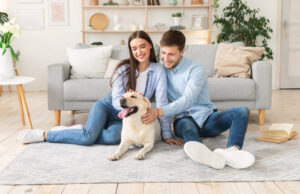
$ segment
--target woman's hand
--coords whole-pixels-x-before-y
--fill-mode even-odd
[[[126,91],[128,92],[138,92],[136,90],[130,89],[128,90]],[[143,93],[142,92],[138,93],[141,94],[143,97]]]
[[[143,123],[149,125],[147,124],[152,124],[158,117],[159,116],[157,110],[155,109],[150,108],[147,113],[142,116],[141,118]]]
[[[172,138],[167,138],[169,139],[165,139],[165,142],[170,145],[174,145],[183,146],[184,145],[183,142],[180,141]]]

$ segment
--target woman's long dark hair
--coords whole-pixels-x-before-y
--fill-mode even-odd
[[[118,76],[123,75],[123,80],[124,78],[124,77],[128,77],[128,83],[127,81],[125,90],[133,89],[134,91],[136,88],[136,79],[137,77],[136,72],[138,68],[139,62],[140,61],[136,60],[132,52],[130,45],[131,41],[136,38],[140,38],[146,40],[152,47],[150,51],[150,57],[149,59],[150,63],[153,62],[157,63],[157,60],[154,49],[153,43],[151,39],[148,34],[144,31],[134,31],[130,36],[128,40],[128,45],[130,57],[127,59],[122,60],[117,66],[114,71],[111,77],[110,82],[111,87],[112,85],[113,80],[113,76],[118,68],[124,65],[130,65],[125,69],[124,73],[119,74]]]

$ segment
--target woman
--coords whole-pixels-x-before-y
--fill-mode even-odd
[[[29,130],[30,129],[24,130],[19,134],[18,139],[23,143],[31,143],[44,141],[58,143],[67,143],[83,145],[100,144],[105,144],[110,145],[115,144],[119,144],[121,135],[122,124],[122,120],[117,117],[121,109],[119,101],[123,94],[128,90],[135,90],[150,99],[155,95],[157,108],[158,107],[168,104],[167,93],[167,82],[165,70],[161,64],[157,63],[157,61],[152,41],[147,33],[143,31],[137,31],[130,35],[128,42],[130,57],[120,62],[116,68],[111,79],[112,93],[108,96],[97,101],[92,108],[89,113],[85,128],[81,129],[77,124],[77,129],[59,126],[54,128],[48,132],[39,129]],[[169,144],[173,144],[182,145],[182,143],[172,138],[170,127],[170,118],[166,117],[160,117],[159,120],[162,131],[163,139]]]

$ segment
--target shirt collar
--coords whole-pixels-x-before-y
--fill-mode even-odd
[[[154,62],[150,62],[150,64],[147,71],[150,72],[154,72],[155,70],[154,69],[155,63]],[[138,69],[136,69],[136,74],[138,74]]]
[[[152,71],[153,73],[154,69],[154,64],[156,63],[151,62],[148,68],[149,72]]]
[[[182,58],[179,64],[172,70],[170,71],[173,71],[175,73],[180,70],[184,68],[186,60],[186,58],[182,56]]]

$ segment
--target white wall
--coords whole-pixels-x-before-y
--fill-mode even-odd
[[[16,9],[23,8],[31,8],[40,7],[44,8],[44,18],[45,24],[43,30],[33,31],[22,31],[22,36],[15,40],[13,44],[15,48],[21,51],[20,61],[18,67],[19,73],[22,75],[34,76],[37,80],[30,84],[25,85],[25,88],[31,90],[47,90],[47,66],[50,64],[65,61],[67,60],[65,49],[68,46],[74,46],[76,43],[81,42],[81,7],[80,9],[81,0],[69,0],[69,26],[48,26],[48,0],[43,0],[43,2],[39,4],[17,4],[15,0],[9,0],[9,14],[11,18],[16,16]],[[278,2],[274,0],[267,0],[263,1],[257,0],[248,1],[248,5],[252,8],[260,8],[261,12],[260,13],[270,19],[270,24],[273,30],[272,38],[269,42],[274,54],[274,60],[270,62],[273,64],[273,88],[275,88],[275,70],[276,65],[275,63],[277,47],[277,15]],[[92,35],[87,40],[88,42],[97,40],[102,41],[106,44],[119,44],[122,39],[126,41],[129,35],[125,33],[117,33],[115,34],[106,34],[100,37],[97,35]],[[154,33],[151,36],[154,42],[158,44],[161,34]],[[230,2],[228,1],[220,0],[221,6],[219,9],[220,11]],[[188,43],[195,43],[198,37],[188,37]],[[212,34],[212,40],[215,40],[217,29],[214,28]],[[164,17],[163,13],[157,13],[156,18]],[[135,17],[139,17],[138,13],[130,13]],[[187,15],[189,11],[185,11]]]
[[[72,46],[81,41],[81,35],[80,31],[81,27],[81,15],[80,0],[69,0],[69,26],[48,26],[48,0],[43,0],[43,3],[37,4],[17,4],[15,0],[9,0],[9,14],[10,18],[16,17],[16,9],[29,8],[44,8],[44,29],[33,31],[23,30],[21,36],[14,41],[14,48],[20,50],[21,54],[20,61],[17,67],[19,74],[36,77],[36,81],[25,85],[24,87],[31,90],[47,90],[47,66],[50,64],[67,60],[65,49],[66,46]]]

